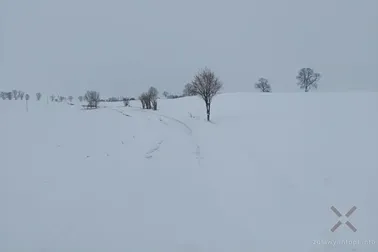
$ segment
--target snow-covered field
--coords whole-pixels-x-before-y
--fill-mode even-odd
[[[236,93],[217,96],[212,104],[212,123],[205,122],[205,105],[199,98],[193,97],[171,100],[159,100],[159,111],[142,111],[137,100],[126,108],[120,103],[102,103],[98,110],[81,110],[80,104],[73,105],[30,101],[27,113],[24,101],[0,101],[0,252],[125,252],[195,252],[199,251],[230,252],[276,252],[355,251],[378,252],[378,93],[338,93],[258,94]],[[344,216],[354,205],[358,208],[349,218],[341,217],[342,222],[349,220],[358,231],[354,232],[344,223],[334,232],[329,231],[339,219],[330,207],[335,206]]]

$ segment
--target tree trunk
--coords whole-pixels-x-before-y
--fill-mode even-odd
[[[208,102],[206,103],[207,117],[207,121],[210,121],[210,102]]]

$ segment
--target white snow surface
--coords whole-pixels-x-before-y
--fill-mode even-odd
[[[329,251],[344,252],[355,251],[378,252],[378,93],[311,93],[277,94],[234,93],[218,95],[212,103],[212,122],[205,122],[205,103],[195,96],[173,100],[160,99],[158,111],[141,110],[139,101],[132,102],[130,107],[123,107],[121,103],[101,103],[98,110],[82,110],[80,104],[53,103],[30,101],[26,112],[25,101],[0,101],[1,124],[0,159],[0,252],[122,252],[188,252],[207,251],[222,252],[306,252]],[[358,230],[354,232],[344,223],[335,232],[329,231],[339,218],[330,210],[333,205],[344,215],[355,205],[358,209],[349,217],[340,217],[343,223],[349,220]]]

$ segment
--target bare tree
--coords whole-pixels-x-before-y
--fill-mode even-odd
[[[168,98],[169,97],[169,93],[166,91],[165,91],[162,93],[165,98]]]
[[[22,100],[23,100],[25,93],[22,91],[18,91],[18,97]]]
[[[78,99],[81,103],[82,102],[84,98],[82,97],[84,96],[79,96]]]
[[[6,96],[8,100],[12,100],[13,96],[13,93],[12,92],[8,92],[7,94],[6,92]]]
[[[156,99],[158,98],[158,90],[154,87],[150,87],[148,91],[148,94],[151,98]]]
[[[299,81],[298,82],[297,84],[301,87],[300,88],[305,90],[305,92],[308,92],[311,88],[315,88],[315,90],[318,86],[318,82],[321,76],[319,73],[314,72],[314,70],[310,68],[302,68],[299,72],[297,77],[295,78]]]
[[[147,94],[148,97],[149,109],[157,110],[157,104],[158,94],[158,90],[154,87],[150,87]]]
[[[27,94],[25,95],[26,105],[26,109],[28,112],[28,101],[30,97],[29,94]]]
[[[256,84],[255,83],[255,88],[261,90],[261,92],[272,92],[271,87],[267,79],[263,78],[260,78]]]
[[[140,100],[142,107],[142,109],[146,109],[145,108],[144,102],[143,95],[142,93],[138,98]]]
[[[145,109],[146,108],[144,100],[144,94],[141,94],[139,97],[140,102],[141,100],[142,108]]]
[[[73,96],[68,96],[68,99],[71,104],[73,100]]]
[[[157,109],[157,99],[153,99],[155,100],[152,100],[152,109],[156,111]]]
[[[144,93],[143,96],[143,98],[146,110],[147,109],[151,109],[151,97],[148,93]]]
[[[91,108],[97,108],[100,101],[100,94],[98,92],[94,91],[87,91],[84,97],[85,101],[89,102],[88,103],[88,107]]]
[[[53,95],[51,95],[50,98],[53,103],[55,100],[55,96]]]
[[[148,92],[144,93],[142,93],[139,97],[140,102],[141,100],[142,108],[145,109],[157,109],[157,98],[158,92],[156,88],[152,87],[151,87]]]
[[[40,93],[36,93],[36,95],[37,101],[41,101],[40,100],[42,96],[43,95],[39,92]]]
[[[192,83],[187,83],[184,88],[183,92],[183,96],[192,96],[196,95],[195,91],[193,87]]]
[[[129,106],[130,100],[129,98],[123,98],[123,102],[125,107]]]
[[[196,75],[195,75],[194,79],[192,82],[193,92],[204,100],[206,106],[207,120],[210,121],[210,117],[211,105],[213,99],[219,92],[222,89],[223,85],[219,79],[220,78],[216,77],[214,72],[207,68],[200,70],[200,72]]]
[[[12,95],[15,100],[18,100],[18,91],[16,90],[12,90]]]

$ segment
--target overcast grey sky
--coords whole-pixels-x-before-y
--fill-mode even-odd
[[[99,90],[103,96],[115,95],[136,96],[153,84],[162,92],[181,93],[183,87],[199,69],[206,66],[214,70],[224,83],[224,92],[254,92],[254,84],[259,77],[265,77],[271,81],[273,92],[298,91],[295,77],[300,67],[311,67],[322,74],[319,91],[378,90],[378,0],[232,0],[227,1],[219,0],[50,0],[0,0],[0,90],[21,89],[30,92],[58,93],[62,95],[79,95],[90,89]]]

